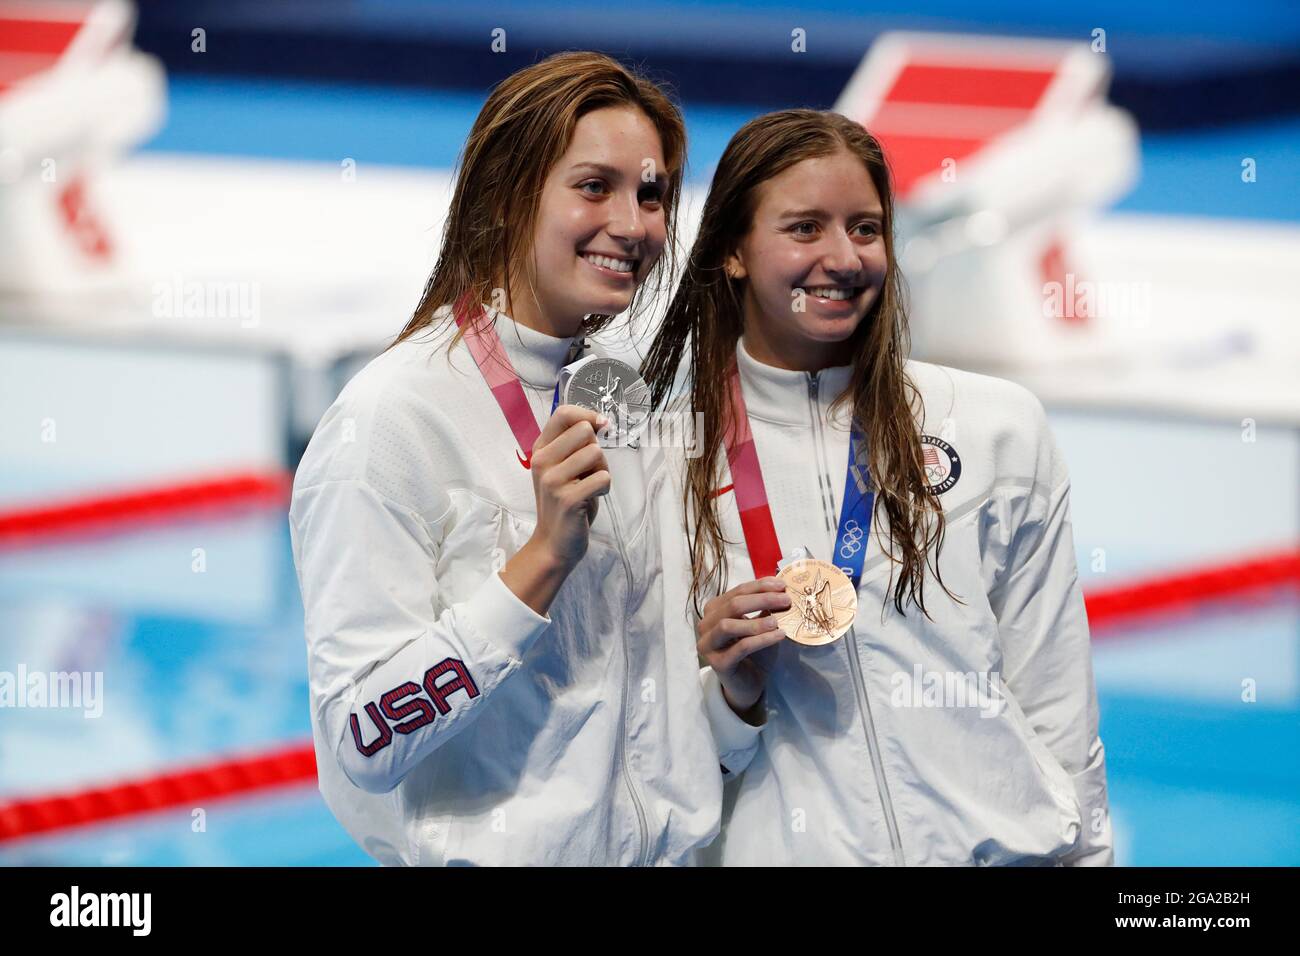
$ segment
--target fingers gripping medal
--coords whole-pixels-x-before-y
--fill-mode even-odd
[[[647,421],[651,408],[649,388],[633,367],[619,360],[598,356],[589,356],[562,369],[559,385],[560,402],[594,410],[606,417],[610,423],[608,427],[617,444],[637,448],[638,433]]]
[[[800,556],[780,562],[777,576],[784,582],[792,607],[777,618],[777,623],[789,639],[805,645],[821,645],[836,641],[851,629],[857,610],[857,591],[851,580],[841,569],[825,561]]]

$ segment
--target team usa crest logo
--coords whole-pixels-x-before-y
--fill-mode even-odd
[[[942,439],[930,435],[922,434],[920,439],[923,447],[923,459],[925,470],[931,493],[937,495],[944,493],[955,485],[961,475],[961,460],[954,448]]]

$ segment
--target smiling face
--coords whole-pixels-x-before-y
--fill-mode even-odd
[[[635,290],[661,254],[666,242],[666,221],[663,201],[668,175],[658,132],[649,118],[637,108],[607,107],[589,112],[577,121],[569,146],[550,171],[541,194],[533,238],[534,300],[525,276],[514,276],[511,285],[516,321],[556,336],[575,335],[587,314],[615,315],[629,308]],[[642,173],[648,169],[658,178],[644,182]]]
[[[777,367],[815,371],[850,359],[839,345],[851,337],[881,293],[889,262],[883,235],[883,211],[880,196],[863,161],[843,148],[829,155],[803,160],[759,185],[750,229],[726,263],[729,276],[744,281],[743,297],[745,348],[755,359]]]

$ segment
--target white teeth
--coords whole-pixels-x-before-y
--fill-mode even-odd
[[[633,271],[635,267],[635,260],[623,260],[595,254],[584,254],[584,258],[593,264],[619,272],[624,273],[629,273]]]
[[[824,298],[832,300],[845,300],[851,298],[857,291],[856,287],[847,289],[841,288],[822,287],[807,289],[806,292],[816,297]]]

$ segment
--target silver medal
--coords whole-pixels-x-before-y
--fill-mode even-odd
[[[635,368],[620,360],[592,355],[562,368],[559,383],[561,404],[569,404],[593,410],[610,420],[606,430],[613,436],[615,444],[636,447],[637,434],[647,420],[651,411],[650,390]]]

